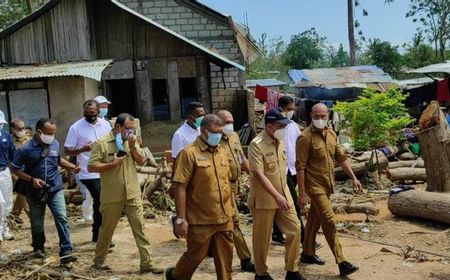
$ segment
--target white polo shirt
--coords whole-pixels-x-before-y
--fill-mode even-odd
[[[111,126],[109,122],[101,118],[97,118],[96,124],[90,124],[83,118],[73,124],[70,128],[65,142],[64,147],[69,148],[74,148],[79,149],[90,142],[94,142],[100,138],[107,134],[111,131]],[[100,178],[99,173],[89,173],[87,170],[87,166],[88,162],[91,152],[87,151],[77,155],[77,162],[80,166],[80,171],[78,174],[78,178],[82,180],[85,179],[96,179]]]
[[[172,158],[176,158],[181,151],[182,150],[188,145],[194,142],[199,135],[200,135],[200,131],[199,129],[195,129],[190,126],[185,122],[184,123],[181,127],[177,129],[173,136],[172,141]]]
[[[286,126],[284,143],[287,157],[287,168],[286,172],[287,174],[289,170],[291,175],[296,175],[295,160],[296,162],[296,141],[299,136],[300,136],[301,132],[299,127],[297,123],[293,122],[292,122]]]

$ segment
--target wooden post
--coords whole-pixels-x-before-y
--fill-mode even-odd
[[[136,94],[136,100],[137,114],[142,124],[146,124],[152,121],[153,113],[152,115],[153,109],[153,104],[151,86],[148,67],[148,61],[143,61],[139,63],[139,70],[136,70],[135,74]]]
[[[417,134],[421,146],[422,156],[424,160],[427,177],[427,191],[446,192],[450,192],[450,140],[447,135],[448,133],[444,127],[439,125],[422,131]]]
[[[171,121],[179,121],[181,118],[181,104],[180,97],[179,84],[178,65],[177,60],[168,60],[167,65],[167,77],[169,101],[170,115]]]
[[[196,66],[197,84],[199,97],[199,101],[203,104],[206,112],[212,112],[212,105],[210,85],[209,72],[208,68],[209,64],[205,57],[196,57]]]

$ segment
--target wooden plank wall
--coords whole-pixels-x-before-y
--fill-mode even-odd
[[[89,60],[93,57],[89,44],[90,38],[86,5],[85,1],[79,1],[67,0],[63,1],[51,10],[36,20],[23,27],[14,33],[0,41],[1,45],[1,62],[9,64],[22,64],[45,63]]]

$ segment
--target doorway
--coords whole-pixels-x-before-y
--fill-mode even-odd
[[[107,91],[107,95],[111,102],[110,109],[110,117],[116,117],[121,113],[128,113],[136,117],[136,93],[134,79],[122,79],[118,80],[106,80]]]

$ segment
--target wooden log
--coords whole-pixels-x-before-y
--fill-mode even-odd
[[[137,173],[138,177],[138,181],[140,186],[143,187],[145,184],[147,180],[150,175],[149,174],[141,173]]]
[[[356,176],[359,176],[367,174],[367,171],[366,162],[350,162],[352,169]],[[345,180],[350,178],[346,174],[341,167],[336,167],[335,170],[335,176],[336,180]],[[384,155],[382,156],[379,155],[379,165],[380,169],[386,169],[388,166],[388,160]]]
[[[388,202],[388,208],[395,216],[405,217],[422,218],[434,221],[450,224],[450,194],[446,193],[439,193],[416,190],[410,190],[390,195]]]
[[[388,169],[392,169],[405,167],[416,168],[424,168],[425,166],[424,161],[419,159],[420,160],[411,160],[401,161],[389,162],[388,167]]]
[[[387,170],[386,174],[389,180],[393,182],[400,181],[410,180],[417,181],[427,181],[427,178],[425,168],[420,168],[400,167],[402,168],[398,168]]]
[[[355,213],[362,213],[369,214],[375,216],[379,215],[380,210],[379,209],[375,207],[373,203],[367,202],[368,203],[348,204],[338,204],[332,205],[333,211],[337,212],[338,213],[343,211],[344,212],[348,214]]]
[[[81,205],[84,199],[83,195],[79,192],[71,190],[65,190],[64,193],[66,204],[70,204],[71,203],[77,205]]]
[[[427,177],[427,191],[450,192],[450,142],[447,131],[439,125],[432,128],[419,132],[417,135],[421,146],[422,155],[424,160]]]
[[[138,173],[148,174],[155,175],[157,170],[157,168],[149,166],[137,166],[136,168]]]

